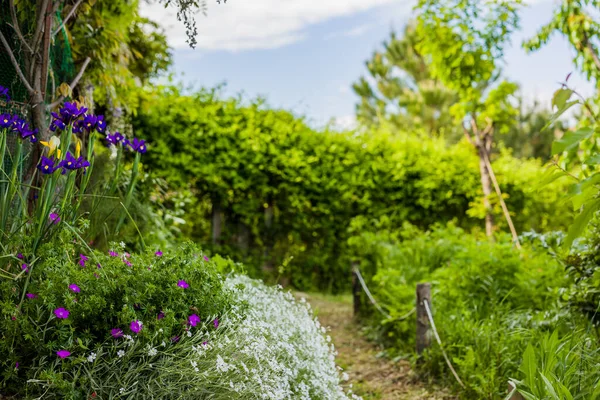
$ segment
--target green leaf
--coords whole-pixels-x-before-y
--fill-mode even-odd
[[[583,209],[575,219],[573,223],[569,228],[567,237],[566,237],[564,245],[567,250],[570,248],[574,240],[582,234],[588,223],[594,215],[594,213],[600,209],[600,199],[595,199],[595,200],[585,205]]]
[[[557,109],[559,109],[563,108],[573,93],[572,89],[567,89],[563,88],[558,90],[554,93],[552,101],[552,105],[557,107]]]
[[[600,163],[600,153],[598,154],[596,154],[590,157],[586,160],[585,160],[584,164],[591,165]]]
[[[542,131],[546,129],[557,121],[560,117],[563,114],[569,109],[576,104],[580,104],[578,100],[574,100],[569,102],[568,102],[561,108],[557,110],[555,114],[551,117],[547,124],[542,128]]]
[[[537,366],[535,352],[530,342],[523,355],[523,360],[521,365],[520,370],[524,373],[525,377],[524,381],[530,388],[534,386],[537,377],[536,372]]]
[[[594,131],[592,128],[583,128],[576,131],[570,131],[566,132],[562,138],[553,142],[552,147],[552,155],[554,155],[571,149],[578,145],[581,141],[590,137],[593,135]]]
[[[540,375],[544,383],[547,392],[552,396],[551,398],[555,400],[562,400],[558,395],[555,390],[552,384],[546,376],[540,372],[539,376]]]

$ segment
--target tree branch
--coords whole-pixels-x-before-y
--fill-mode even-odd
[[[34,91],[31,85],[27,80],[24,75],[11,49],[9,44],[4,36],[0,30],[0,40],[5,48],[18,75],[24,85],[27,89],[31,95]]]
[[[463,129],[464,134],[468,141],[471,145],[475,146],[475,145],[468,130],[465,126],[461,124],[461,125]]]
[[[88,65],[91,61],[91,57],[87,57],[83,63],[78,73],[73,80],[69,86],[70,86],[71,90],[72,90],[76,87],[83,75]],[[52,109],[61,103],[64,98],[65,97],[61,95],[57,100],[47,106],[48,109]]]
[[[597,69],[600,70],[600,59],[597,53],[592,44],[589,40],[588,36],[586,32],[583,32],[584,40],[583,40],[585,48],[588,50]]]
[[[49,0],[43,0],[41,8],[39,10],[40,14],[38,16],[35,33],[34,32],[32,43],[31,43],[33,51],[32,53],[35,53],[39,44],[38,42],[41,38],[41,34],[44,26],[43,22],[47,11]],[[48,26],[47,29],[51,29]]]
[[[17,36],[25,48],[31,53],[33,52],[32,49],[27,42],[21,32],[18,21],[16,13],[15,5],[14,4],[14,0],[10,0],[9,5],[11,16],[13,26],[12,26]]]
[[[76,10],[83,1],[84,0],[78,0],[71,9],[58,28],[52,33],[52,37],[56,36],[60,31],[66,24],[68,20],[72,17]]]

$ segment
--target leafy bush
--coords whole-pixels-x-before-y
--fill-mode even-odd
[[[369,220],[387,217],[395,227],[407,221],[423,229],[434,223],[456,220],[458,225],[468,229],[482,225],[483,211],[477,156],[466,142],[449,147],[442,139],[426,139],[410,133],[378,131],[360,133],[321,132],[313,130],[301,119],[283,110],[270,109],[261,102],[244,102],[234,99],[221,99],[218,92],[205,90],[185,96],[175,86],[148,90],[133,122],[136,131],[150,139],[153,147],[145,161],[157,176],[169,182],[171,192],[194,192],[193,204],[186,215],[179,215],[190,225],[183,231],[194,239],[244,261],[253,275],[279,274],[299,288],[344,289],[349,282],[338,278],[349,274],[346,243],[351,219],[361,217]],[[493,163],[518,230],[562,228],[569,214],[560,199],[562,183],[557,181],[554,189],[541,195],[530,191],[530,182],[542,176],[543,171],[539,162],[518,160],[503,152]],[[221,236],[212,238],[208,226],[214,220],[224,220]],[[499,204],[494,203],[501,230],[503,221]],[[274,267],[285,263],[287,268],[278,271]],[[176,204],[166,203],[166,207],[176,209]]]
[[[496,243],[466,233],[458,227],[450,225],[423,232],[408,225],[403,231],[385,231],[375,234],[362,232],[353,238],[353,247],[362,249],[361,264],[374,295],[389,311],[391,318],[382,320],[378,315],[372,318],[372,334],[389,347],[391,354],[412,357],[414,346],[414,316],[410,312],[414,305],[414,293],[417,282],[432,282],[432,304],[436,324],[445,348],[466,388],[462,389],[450,374],[437,344],[433,343],[419,366],[421,372],[439,379],[461,391],[465,398],[501,398],[509,378],[515,377],[527,344],[539,341],[549,331],[570,332],[585,323],[577,314],[571,314],[564,307],[569,279],[563,267],[536,241],[524,243],[524,250],[520,252],[513,248],[509,236],[499,235]]]
[[[180,246],[176,251],[163,254],[154,252],[130,255],[120,246],[113,247],[111,254],[92,252],[73,243],[74,236],[69,229],[55,232],[54,239],[41,247],[34,260],[25,253],[22,260],[17,259],[9,264],[9,269],[21,269],[21,264],[29,266],[23,278],[15,281],[6,280],[0,281],[0,294],[2,309],[0,351],[0,365],[5,373],[2,379],[9,393],[22,391],[26,380],[33,379],[65,396],[86,393],[90,379],[81,373],[81,364],[89,351],[98,352],[115,334],[114,329],[120,329],[122,333],[136,336],[142,345],[151,340],[159,328],[166,338],[180,336],[185,333],[189,316],[195,314],[208,324],[228,310],[231,296],[223,287],[223,280],[212,263],[203,258],[201,251],[190,245]],[[56,352],[63,350],[70,351],[70,358],[61,361]],[[139,333],[132,332],[133,321],[141,321],[143,327]],[[60,309],[68,310],[68,315],[57,314]],[[28,293],[23,300],[20,293]],[[41,393],[33,390],[29,394]]]

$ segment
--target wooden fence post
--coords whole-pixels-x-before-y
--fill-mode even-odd
[[[430,333],[429,335],[430,324],[424,302],[426,300],[430,309],[431,309],[431,287],[430,283],[419,283],[416,288],[416,351],[419,356],[423,353],[424,350],[430,346]]]
[[[360,283],[358,278],[357,271],[356,273],[359,263],[355,261],[356,262],[352,262],[352,285],[353,307],[353,314],[354,318],[358,318],[358,315],[360,311],[361,305],[361,296],[360,298],[361,290]]]
[[[510,398],[509,400],[525,400],[523,396],[519,393],[518,392],[514,392]],[[509,395],[515,388],[515,386],[512,382],[508,382],[508,391]]]

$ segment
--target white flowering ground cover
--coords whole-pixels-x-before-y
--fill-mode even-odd
[[[325,329],[313,315],[309,304],[304,301],[297,302],[290,293],[276,287],[270,287],[244,276],[235,276],[227,279],[227,287],[234,292],[235,304],[227,314],[220,317],[217,330],[208,324],[195,331],[190,329],[187,335],[174,342],[157,331],[152,345],[139,346],[135,338],[127,337],[119,346],[113,347],[104,354],[97,350],[88,356],[87,373],[98,378],[98,392],[105,394],[100,398],[137,399],[268,399],[272,400],[287,399],[360,399],[349,390],[345,392],[341,385],[343,375],[335,363],[335,349]]]

